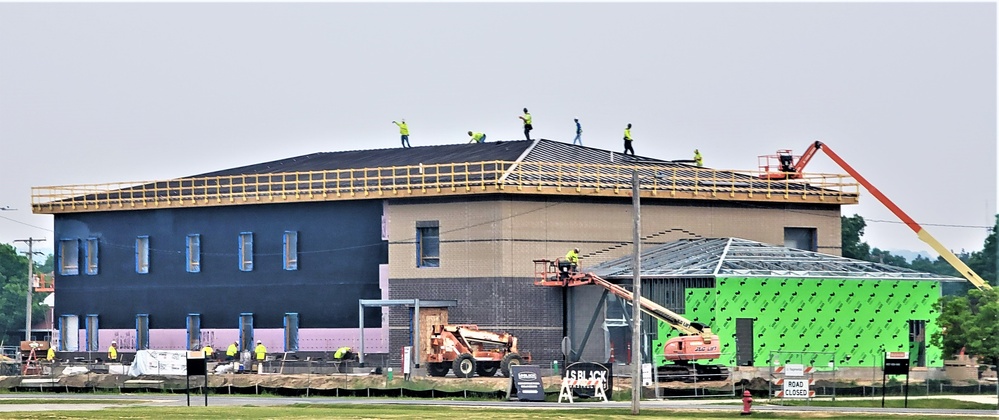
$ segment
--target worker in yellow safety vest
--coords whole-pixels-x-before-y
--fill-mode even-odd
[[[486,140],[486,136],[484,133],[478,132],[473,133],[472,131],[468,131],[468,135],[471,136],[471,141],[470,139],[469,143],[484,143]]]
[[[238,347],[237,342],[234,342],[227,348],[226,353],[226,361],[234,361],[238,352]]]
[[[113,362],[117,361],[118,357],[117,347],[116,346],[116,342],[112,341],[108,350],[108,356],[109,362]]]
[[[524,115],[517,117],[522,120],[524,127],[524,133],[527,141],[531,140],[530,136],[530,132],[533,128],[532,123],[532,117],[527,108],[523,108]]]
[[[214,351],[210,344],[204,346],[203,349],[204,354],[206,359],[211,359],[213,355]]]
[[[408,127],[404,119],[402,119],[401,122],[391,121],[399,127],[401,137],[402,147],[407,148],[411,147],[409,143],[409,132]]]
[[[263,342],[259,340],[258,339],[256,347],[254,348],[254,352],[256,356],[256,360],[259,361],[263,361],[265,358],[267,350],[265,346],[261,343]]]
[[[334,359],[338,360],[342,360],[350,358],[351,354],[351,347],[344,346],[339,348],[338,348],[334,354]]]
[[[699,167],[703,167],[703,159],[698,149],[695,149],[694,154],[694,161],[696,166]]]
[[[626,128],[624,131],[624,150],[623,154],[627,154],[630,150],[633,157],[635,153],[632,144],[633,140],[630,133],[630,129],[632,128],[632,124],[628,123]]]
[[[47,351],[46,360],[50,361],[50,362],[55,360],[56,354],[54,347],[50,342],[50,345]]]

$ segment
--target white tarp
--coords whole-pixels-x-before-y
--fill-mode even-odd
[[[134,377],[142,375],[186,375],[187,359],[187,351],[181,350],[141,350],[136,353],[135,358],[131,364],[128,374]]]

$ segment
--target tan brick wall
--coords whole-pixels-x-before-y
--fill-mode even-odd
[[[562,257],[570,247],[579,246],[585,267],[631,253],[632,229],[632,207],[630,202],[611,203],[545,202],[510,200],[493,200],[477,202],[427,203],[392,203],[388,207],[390,278],[527,277],[533,274],[533,259]],[[758,207],[712,207],[663,202],[661,204],[642,203],[642,233],[645,244],[662,243],[677,239],[701,237],[737,237],[778,245],[784,242],[784,227],[816,227],[819,252],[840,256],[840,212],[836,206],[826,210],[804,209],[772,209]],[[415,222],[419,220],[439,220],[441,236],[441,268],[415,268]]]

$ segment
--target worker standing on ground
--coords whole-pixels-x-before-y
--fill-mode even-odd
[[[226,353],[226,361],[234,361],[236,356],[238,353],[238,346],[237,342],[234,342],[227,347]]]
[[[698,149],[695,149],[694,154],[694,161],[696,166],[699,167],[703,167],[703,159]]]
[[[582,146],[581,136],[582,130],[578,118],[575,118],[574,120],[576,127],[576,134],[574,139],[573,142],[574,145],[578,142],[579,145]]]
[[[267,348],[261,343],[263,342],[257,339],[257,344],[254,351],[258,365],[262,364],[266,356]]]
[[[402,147],[407,148],[411,147],[409,143],[409,132],[408,127],[404,119],[402,119],[401,122],[391,121],[399,127],[401,137]]]
[[[530,136],[530,132],[533,128],[532,123],[532,117],[527,108],[523,108],[524,115],[519,117],[523,121],[524,129],[524,133],[527,141],[531,140]]]
[[[486,140],[486,136],[484,133],[478,132],[473,133],[472,131],[468,131],[468,135],[471,136],[471,141],[470,139],[469,143],[484,143]]]
[[[117,350],[116,343],[115,341],[112,341],[108,350],[108,356],[109,362],[116,362],[118,359],[118,354]]]
[[[54,361],[56,355],[53,344],[51,342],[50,345],[47,351],[46,358],[46,360],[50,362]]]
[[[628,151],[631,151],[631,155],[634,156],[635,152],[632,146],[632,139],[630,131],[632,127],[632,123],[628,123],[626,128],[624,132],[624,154],[628,154]]]

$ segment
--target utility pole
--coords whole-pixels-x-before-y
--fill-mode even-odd
[[[640,269],[641,243],[640,202],[639,175],[636,168],[632,175],[633,215],[634,226],[633,237],[634,246],[632,267],[633,275],[632,322],[633,326],[631,359],[632,369],[632,415],[638,415],[640,410],[640,402],[642,387],[641,368],[642,362],[641,339],[641,280]]]
[[[16,240],[13,242],[24,242],[28,244],[28,250],[26,253],[28,257],[28,287],[26,295],[26,312],[25,341],[31,341],[31,333],[32,317],[31,310],[32,304],[33,270],[33,266],[34,262],[33,258],[35,254],[33,247],[34,242],[42,242],[46,240],[44,239],[29,238],[25,240]]]

